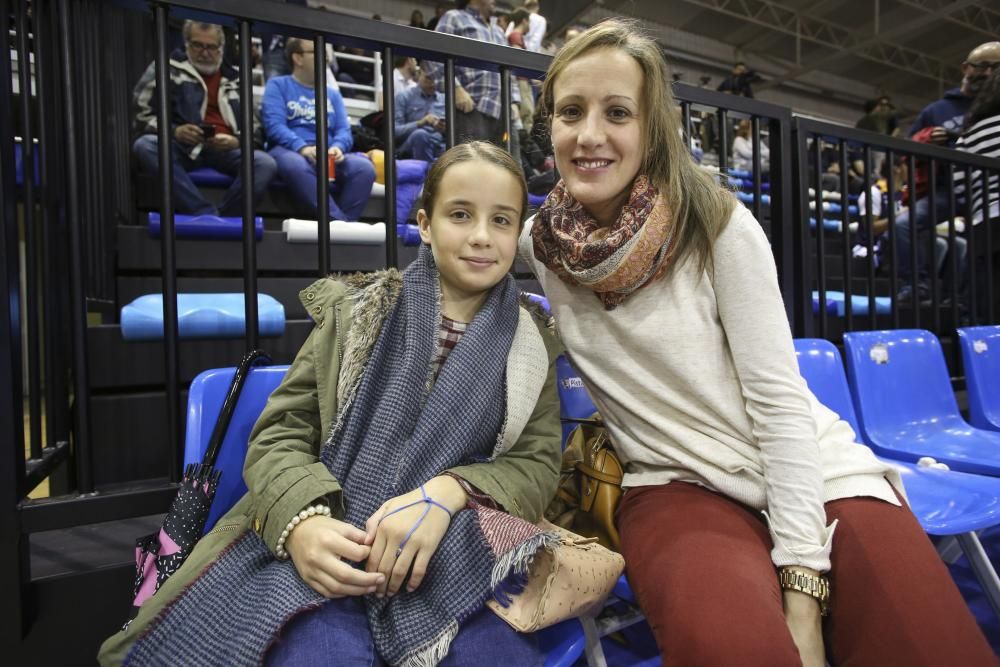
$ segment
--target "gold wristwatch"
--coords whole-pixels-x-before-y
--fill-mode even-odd
[[[828,579],[824,576],[811,574],[788,568],[781,568],[779,572],[779,584],[783,590],[794,590],[816,598],[820,605],[821,615],[826,616],[829,612],[831,588]]]

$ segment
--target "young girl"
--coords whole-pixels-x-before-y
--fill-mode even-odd
[[[531,635],[518,635],[483,604],[511,575],[524,572],[534,552],[552,538],[521,519],[536,522],[556,487],[560,455],[560,429],[554,367],[557,348],[546,328],[521,307],[510,271],[526,205],[526,189],[520,169],[508,154],[488,143],[476,142],[449,149],[430,170],[418,219],[423,243],[416,261],[405,270],[318,280],[301,294],[316,326],[253,429],[244,472],[249,492],[198,545],[183,567],[145,604],[131,626],[104,642],[101,664],[381,664],[480,664],[485,645],[505,664],[532,665],[543,661]]]
[[[556,163],[562,179],[521,235],[552,309],[559,333],[605,421],[626,467],[624,496],[616,516],[629,579],[661,648],[664,665],[748,665],[824,667],[827,655],[833,665],[994,665],[997,661],[928,539],[904,503],[899,476],[855,440],[849,427],[816,401],[800,376],[768,241],[754,217],[691,160],[683,140],[661,48],[630,24],[608,20],[569,42],[551,62],[539,102],[548,113]]]

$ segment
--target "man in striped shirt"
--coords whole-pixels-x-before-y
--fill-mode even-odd
[[[455,123],[456,137],[459,142],[468,139],[485,139],[499,145],[503,144],[503,130],[501,122],[501,78],[499,73],[467,67],[456,67],[455,106],[457,111]],[[456,9],[445,12],[437,23],[436,31],[506,46],[507,40],[502,30],[490,21],[496,4],[493,0],[458,0]],[[444,91],[444,66],[441,62],[426,61],[423,67],[432,77],[438,90]],[[516,117],[520,99],[516,83],[512,82],[511,100],[515,108],[511,112]]]

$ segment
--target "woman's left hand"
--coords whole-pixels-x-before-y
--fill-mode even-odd
[[[421,500],[423,496],[419,488],[406,494],[387,500],[366,522],[367,533],[365,543],[372,546],[366,566],[367,572],[382,572],[385,576],[383,583],[377,586],[376,594],[380,597],[397,593],[409,573],[407,590],[412,592],[419,586],[426,573],[428,564],[450,524],[451,516],[440,507],[421,502],[401,511],[388,515],[394,509]],[[464,489],[453,477],[439,475],[424,484],[427,496],[444,506],[453,514],[466,506],[467,498]],[[412,533],[400,551],[399,546],[412,529]],[[427,514],[415,530],[414,527],[428,508]]]
[[[783,590],[783,602],[786,622],[792,635],[793,640],[799,652],[803,667],[825,667],[826,663],[825,650],[822,629],[822,617],[819,602],[810,595],[792,590]]]

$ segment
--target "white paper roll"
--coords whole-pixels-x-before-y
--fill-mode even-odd
[[[330,242],[335,243],[362,245],[380,245],[385,243],[385,223],[377,223],[349,222],[333,220],[329,223],[330,231]],[[316,243],[318,239],[318,224],[315,220],[285,219],[282,224],[282,230],[286,235],[286,240],[290,243]]]

